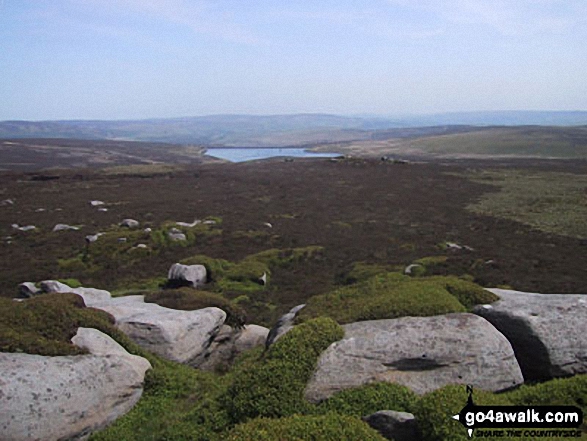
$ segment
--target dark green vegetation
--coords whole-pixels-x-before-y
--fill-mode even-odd
[[[477,202],[469,206],[470,211],[482,214],[488,214],[521,222],[541,231],[581,238],[587,238],[587,176],[568,173],[535,171],[498,170],[471,174],[471,179],[477,182],[484,183],[498,187],[499,191],[486,194]]]
[[[381,409],[392,409],[413,412],[420,419],[426,440],[466,440],[463,426],[449,418],[461,409],[467,400],[464,386],[449,386],[420,397],[400,385],[377,383],[341,392],[315,406],[302,399],[302,394],[320,353],[332,342],[342,338],[342,329],[330,319],[322,318],[308,321],[287,334],[264,354],[261,348],[243,354],[230,371],[222,376],[195,370],[186,366],[166,361],[139,348],[113,326],[107,313],[84,307],[80,298],[72,294],[48,294],[19,303],[0,299],[0,340],[3,351],[41,353],[56,355],[74,354],[80,351],[68,343],[78,326],[95,327],[110,335],[130,352],[147,358],[154,368],[147,373],[144,394],[137,406],[107,429],[91,436],[91,440],[169,440],[280,439],[287,440],[382,439],[358,418]],[[503,394],[475,391],[476,404],[501,404],[534,405],[553,404],[576,405],[587,411],[587,376],[583,375],[520,388]],[[24,335],[19,340],[15,335]]]

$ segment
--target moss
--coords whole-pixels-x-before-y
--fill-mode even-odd
[[[316,440],[331,441],[353,441],[357,440],[372,441],[377,441],[385,439],[376,431],[356,417],[346,416],[331,413],[323,416],[303,416],[299,415],[278,419],[259,418],[237,426],[224,438],[228,441],[247,441],[251,440],[266,441],[312,441]]]
[[[306,247],[284,249],[272,249],[260,252],[256,254],[247,257],[246,260],[248,260],[260,262],[274,268],[279,267],[287,267],[292,264],[311,259],[315,259],[321,256],[324,247],[318,246],[308,246]]]
[[[224,405],[233,423],[239,423],[251,418],[268,417],[274,418],[308,412],[312,405],[303,399],[304,389],[312,374],[320,353],[332,343],[342,338],[344,334],[342,328],[330,319],[319,318],[297,326],[279,340],[265,353],[261,363],[248,365],[236,375],[223,400]]]
[[[72,344],[71,339],[77,332],[78,327],[90,327],[102,330],[108,333],[115,331],[113,326],[114,320],[110,315],[105,312],[91,308],[86,308],[82,298],[75,294],[48,294],[34,297],[21,302],[16,302],[10,299],[0,298],[0,352],[22,352],[43,355],[74,355],[86,352]]]
[[[389,383],[373,383],[356,388],[345,390],[336,394],[318,405],[318,410],[320,413],[327,412],[335,412],[340,414],[349,415],[360,417],[368,415],[384,409],[392,409],[398,411],[410,412],[417,401],[418,398],[415,393],[406,387],[397,384]]]
[[[154,303],[164,307],[181,310],[195,310],[210,307],[216,307],[222,309],[227,315],[225,323],[233,327],[241,328],[246,322],[246,313],[244,309],[236,304],[218,294],[214,293],[187,288],[181,288],[179,289],[158,291],[147,293],[145,297],[145,302]]]
[[[421,258],[414,261],[413,263],[422,265],[427,268],[444,263],[448,260],[448,257],[444,256],[430,256],[422,258]]]
[[[384,274],[388,272],[400,271],[403,269],[396,266],[386,265],[370,264],[363,262],[355,262],[349,271],[344,274],[341,279],[341,283],[346,284],[351,284],[364,281],[374,276]]]
[[[58,279],[58,281],[67,285],[72,288],[75,288],[82,287],[82,283],[77,279],[73,278],[68,278],[64,279]]]
[[[428,316],[453,312],[464,312],[465,308],[457,299],[446,290],[442,283],[435,280],[421,279],[415,279],[396,273],[390,273],[376,276],[364,282],[340,288],[327,294],[315,296],[309,299],[306,307],[300,312],[300,320],[305,320],[312,317],[327,316],[342,324],[365,320],[396,318],[406,316]]]
[[[233,263],[223,259],[219,259],[213,258],[203,255],[197,255],[181,260],[180,263],[187,265],[192,265],[197,264],[202,265],[206,268],[208,277],[210,281],[215,281],[220,279],[225,276],[226,271],[230,269],[233,265]]]
[[[467,309],[471,309],[474,306],[480,304],[488,304],[500,300],[498,296],[484,289],[480,286],[470,281],[452,276],[446,277],[433,277],[429,279],[437,282],[445,287],[445,289],[458,299],[460,303],[464,305]]]

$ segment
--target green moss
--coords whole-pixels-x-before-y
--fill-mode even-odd
[[[58,259],[58,265],[60,270],[67,272],[82,272],[88,269],[86,262],[84,262],[84,256],[80,254],[76,257],[64,259]]]
[[[448,260],[448,257],[444,256],[430,256],[422,258],[421,258],[414,261],[413,263],[422,265],[427,268],[444,263]]]
[[[200,291],[188,288],[181,288],[179,289],[158,291],[147,293],[145,297],[145,302],[154,303],[164,307],[181,310],[195,310],[210,307],[216,307],[221,309],[227,314],[226,323],[231,326],[239,328],[243,326],[246,322],[246,313],[244,309],[236,304],[218,294],[204,291]]]
[[[82,283],[77,279],[73,278],[68,278],[64,279],[58,279],[58,281],[67,285],[72,288],[75,288],[82,287]]]
[[[354,262],[351,269],[342,276],[341,283],[346,284],[351,284],[364,281],[377,275],[384,274],[388,272],[395,272],[400,271],[403,269],[397,266],[387,265],[370,264],[363,262]]]
[[[484,289],[480,286],[470,281],[452,276],[446,277],[432,277],[431,280],[443,285],[446,290],[458,299],[460,303],[464,305],[467,309],[471,309],[474,306],[480,304],[488,304],[500,300],[498,296]]]
[[[318,412],[335,412],[340,414],[349,415],[360,417],[368,415],[384,409],[392,409],[398,411],[411,412],[412,408],[418,399],[416,394],[406,387],[397,384],[389,383],[373,383],[356,388],[345,390],[336,394],[318,405]]]
[[[198,264],[203,265],[206,269],[208,278],[212,281],[216,281],[221,279],[225,274],[234,264],[226,260],[213,258],[203,255],[197,255],[181,260],[180,263],[187,265],[191,265]]]
[[[344,333],[341,327],[328,318],[319,318],[297,326],[274,344],[264,356],[259,364],[249,364],[236,375],[225,396],[223,402],[231,419],[235,423],[262,416],[274,418],[307,412],[312,406],[302,398],[304,389],[311,376],[320,353],[332,343],[342,338]]]
[[[71,339],[77,332],[78,327],[92,327],[108,333],[115,331],[113,318],[105,312],[90,308],[86,308],[82,298],[75,294],[48,294],[34,297],[21,302],[16,302],[10,299],[0,298],[0,352],[22,352],[43,355],[74,355],[86,352],[72,344]]]
[[[292,264],[311,259],[315,259],[320,257],[323,251],[323,247],[319,246],[309,246],[305,247],[285,249],[270,249],[247,257],[246,260],[250,260],[260,262],[274,268],[279,267],[287,267]]]
[[[226,441],[247,441],[251,440],[262,441],[313,441],[317,440],[326,441],[354,441],[358,440],[369,441],[378,441],[386,439],[358,418],[334,414],[328,414],[323,416],[307,416],[295,415],[287,418],[275,419],[259,418],[235,427],[226,437]]]
[[[424,278],[420,279],[415,279],[396,273],[390,273],[373,277],[364,282],[340,288],[327,294],[315,296],[309,299],[306,307],[300,312],[300,320],[305,320],[312,317],[327,316],[342,324],[365,320],[396,318],[406,316],[428,316],[453,312],[464,312],[465,308],[454,296],[449,293],[443,284],[438,281]]]

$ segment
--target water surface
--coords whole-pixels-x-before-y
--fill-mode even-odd
[[[335,157],[340,156],[340,154],[334,153],[321,153],[309,152],[302,148],[245,148],[237,147],[235,148],[209,148],[206,153],[207,155],[233,162],[242,162],[261,159],[265,159],[275,157]]]

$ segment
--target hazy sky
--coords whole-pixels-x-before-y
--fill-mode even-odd
[[[587,0],[229,0],[0,0],[0,119],[109,119],[186,116],[225,113],[265,114],[311,112],[389,115],[479,110],[587,110]]]

